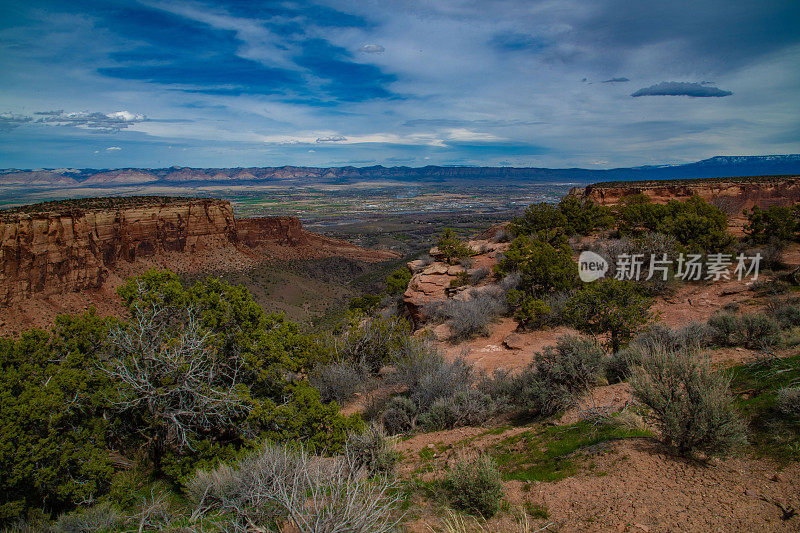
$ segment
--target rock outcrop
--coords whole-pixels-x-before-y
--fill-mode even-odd
[[[467,298],[469,290],[479,290],[489,282],[492,277],[488,275],[497,263],[497,255],[508,249],[509,243],[498,243],[488,239],[479,238],[465,243],[477,252],[466,263],[470,268],[460,265],[450,265],[442,261],[427,262],[420,260],[411,261],[406,265],[412,273],[412,277],[403,296],[403,301],[408,314],[418,326],[431,318],[428,314],[437,304],[441,304],[449,298]],[[454,287],[450,283],[465,272],[472,274],[481,269],[486,275],[478,285]],[[436,258],[439,252],[434,247],[429,254]],[[491,232],[492,236],[498,232]]]
[[[248,247],[257,247],[265,245],[277,244],[287,246],[295,246],[308,243],[310,234],[303,229],[300,220],[295,217],[262,217],[260,218],[240,219],[236,221],[237,234],[240,242]]]
[[[756,180],[698,180],[674,182],[627,182],[605,183],[573,188],[570,195],[589,198],[602,205],[613,205],[621,201],[624,197],[635,194],[644,194],[654,202],[663,203],[673,199],[684,200],[696,194],[705,200],[718,206],[731,215],[741,214],[745,210],[756,206],[764,208],[773,205],[792,205],[800,201],[800,177],[776,177]]]
[[[393,257],[392,253],[366,250],[346,242],[328,238],[305,231],[296,217],[268,217],[236,220],[229,201],[210,199],[138,198],[126,199],[47,204],[37,209],[25,208],[0,213],[0,307],[35,296],[49,296],[98,288],[121,263],[131,264],[142,258],[174,254],[188,254],[184,262],[199,255],[213,256],[222,252],[246,256],[249,262],[275,258],[314,257],[342,255],[370,261],[384,260]]]

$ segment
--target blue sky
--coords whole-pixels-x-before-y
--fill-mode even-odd
[[[718,155],[800,153],[800,1],[622,1],[612,0],[384,1],[258,2],[242,0],[215,2],[182,1],[2,1],[0,10],[0,168],[166,166],[388,165],[496,165],[599,168],[692,161]]]

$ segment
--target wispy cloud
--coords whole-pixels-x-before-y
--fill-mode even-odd
[[[379,7],[356,0],[310,0],[303,2],[256,2],[252,0],[144,0],[136,2],[89,0],[32,0],[12,9],[0,29],[0,102],[0,160],[12,167],[97,166],[96,150],[106,166],[214,166],[284,164],[330,165],[400,161],[410,165],[445,164],[544,166],[585,166],[601,160],[617,166],[696,160],[719,154],[800,153],[800,109],[795,104],[800,86],[799,2],[769,0],[730,8],[730,1],[595,0],[589,10],[578,0],[504,0],[487,9],[485,2],[386,0]]]
[[[28,116],[9,113],[0,113],[0,131],[8,131],[23,124],[40,124],[56,126],[76,127],[98,132],[116,132],[129,127],[137,123],[147,121],[146,115],[122,111],[109,113],[93,112],[66,112],[62,110],[55,111],[42,111],[34,112],[33,116]]]
[[[377,44],[365,44],[359,48],[359,51],[363,53],[376,54],[385,52],[385,48],[381,45]]]
[[[29,117],[12,113],[0,113],[0,132],[9,132],[23,124],[31,122],[33,119]]]

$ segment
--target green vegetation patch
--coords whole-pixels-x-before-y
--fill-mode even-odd
[[[787,358],[770,360],[766,362],[740,365],[733,368],[732,375],[731,389],[737,396],[737,406],[749,423],[749,439],[757,456],[768,456],[780,462],[800,460],[800,418],[792,416],[779,410],[777,404],[778,393],[781,389],[800,386],[800,354]]]
[[[490,451],[496,462],[504,480],[531,481],[557,481],[576,474],[579,466],[577,452],[587,447],[619,439],[652,436],[651,432],[641,429],[634,430],[617,427],[607,424],[595,424],[583,421],[571,425],[547,427],[542,429],[533,429],[504,439],[491,447]]]

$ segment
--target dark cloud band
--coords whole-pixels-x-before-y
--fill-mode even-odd
[[[713,86],[690,82],[662,82],[651,86],[640,89],[630,95],[634,97],[649,96],[678,96],[701,97],[723,97],[732,95],[732,91],[723,90]]]

